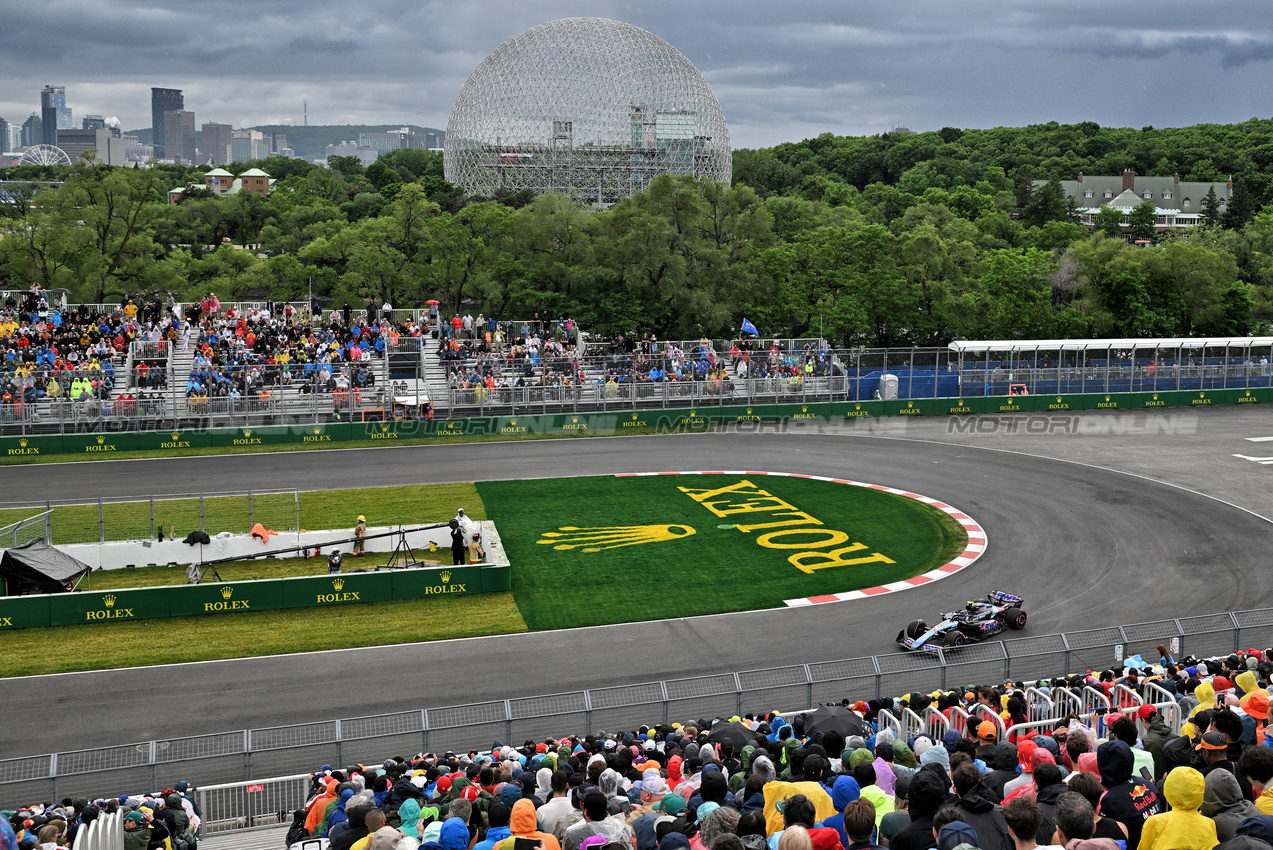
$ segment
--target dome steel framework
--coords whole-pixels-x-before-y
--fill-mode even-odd
[[[445,140],[445,177],[471,194],[491,195],[528,189],[538,193],[554,192],[568,195],[577,202],[606,207],[647,187],[660,173],[683,174],[729,183],[733,169],[726,117],[708,83],[688,59],[669,43],[636,26],[603,18],[569,18],[529,28],[505,42],[484,59],[466,81],[452,108]]]
[[[41,144],[26,148],[22,153],[19,163],[23,165],[66,165],[71,164],[71,159],[65,151],[55,145]]]

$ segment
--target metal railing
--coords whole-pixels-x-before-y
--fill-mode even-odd
[[[156,495],[144,500],[110,499],[100,498],[91,502],[64,500],[46,502],[41,513],[0,529],[0,547],[18,544],[34,537],[42,537],[52,545],[134,540],[155,540],[161,530],[167,536],[182,537],[196,529],[214,536],[223,531],[246,533],[257,521],[272,531],[295,532],[300,529],[301,495],[295,488],[224,493]],[[36,510],[32,507],[17,507],[0,502],[0,510]]]
[[[120,788],[163,788],[183,779],[196,785],[237,782],[309,771],[324,763],[339,765],[381,761],[390,752],[487,749],[496,738],[506,742],[638,727],[680,719],[740,715],[749,708],[762,712],[793,705],[808,706],[850,698],[863,699],[968,687],[973,683],[1025,682],[1110,668],[1141,652],[1148,664],[1157,660],[1155,645],[1179,642],[1178,655],[1226,656],[1244,646],[1273,646],[1273,607],[1171,619],[971,645],[956,650],[871,656],[533,696],[231,732],[0,760],[0,808],[42,799],[117,794]],[[1064,703],[1081,716],[1112,707],[1102,693],[1089,687]],[[972,720],[1002,723],[996,713],[981,706],[948,723],[964,730]],[[1167,692],[1150,691],[1155,705],[1172,702]]]
[[[200,833],[203,838],[225,833],[273,827],[290,822],[291,813],[305,805],[311,788],[310,774],[302,773],[293,775],[197,787],[196,796],[203,817]]]
[[[42,538],[47,541],[52,539],[52,509],[47,509],[39,513],[0,528],[0,548],[9,547],[16,547],[36,538]]]
[[[123,813],[117,811],[103,814],[81,829],[76,836],[74,846],[75,850],[123,850]]]

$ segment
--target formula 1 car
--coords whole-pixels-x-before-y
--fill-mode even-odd
[[[1008,629],[1017,630],[1024,628],[1028,616],[1022,608],[1023,600],[1021,596],[994,590],[983,600],[969,601],[963,610],[942,614],[940,622],[932,626],[921,620],[913,621],[897,635],[897,643],[906,651],[925,650],[935,652],[942,648],[956,648],[994,636]]]

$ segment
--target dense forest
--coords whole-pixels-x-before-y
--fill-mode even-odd
[[[400,308],[439,298],[445,307],[516,319],[535,312],[571,316],[594,332],[651,331],[666,339],[734,335],[744,315],[766,335],[822,335],[837,346],[941,345],[955,338],[1224,335],[1266,332],[1273,317],[1273,121],[1255,119],[1241,124],[1134,130],[1083,124],[834,137],[735,152],[732,187],[668,176],[605,212],[580,208],[561,196],[470,197],[444,180],[439,154],[398,150],[364,169],[354,157],[334,159],[326,168],[297,160],[273,159],[234,166],[235,172],[260,166],[278,180],[270,196],[214,196],[202,189],[202,170],[172,166],[116,170],[88,162],[60,169],[25,166],[1,170],[0,237],[0,288],[66,287],[75,299],[98,301],[169,291],[187,299],[213,291],[224,300],[313,297],[318,304],[386,298]],[[1235,195],[1225,214],[1211,207],[1204,227],[1154,236],[1152,246],[1128,245],[1114,216],[1089,233],[1053,185],[1034,191],[1034,181],[1120,173],[1127,167],[1147,176],[1179,174],[1182,180],[1235,180]],[[176,205],[166,203],[169,188],[193,186]]]

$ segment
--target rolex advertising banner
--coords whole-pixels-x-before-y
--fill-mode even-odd
[[[178,586],[168,588],[169,595],[170,617],[275,609],[284,607],[283,579],[265,580]]]
[[[413,569],[394,571],[392,577],[392,599],[440,598],[463,594],[479,593],[483,591],[481,567],[476,566],[457,566],[448,568]]]
[[[0,632],[13,629],[43,627],[50,625],[49,602],[51,596],[46,595],[19,597],[0,597]]]
[[[284,585],[283,594],[285,608],[308,607],[319,607],[364,602],[387,601],[392,598],[392,571],[383,570],[379,572],[337,574],[317,577],[290,578],[281,580]]]
[[[91,623],[134,621],[169,617],[168,597],[171,587],[139,589],[65,593],[48,596],[50,625],[65,625]]]

